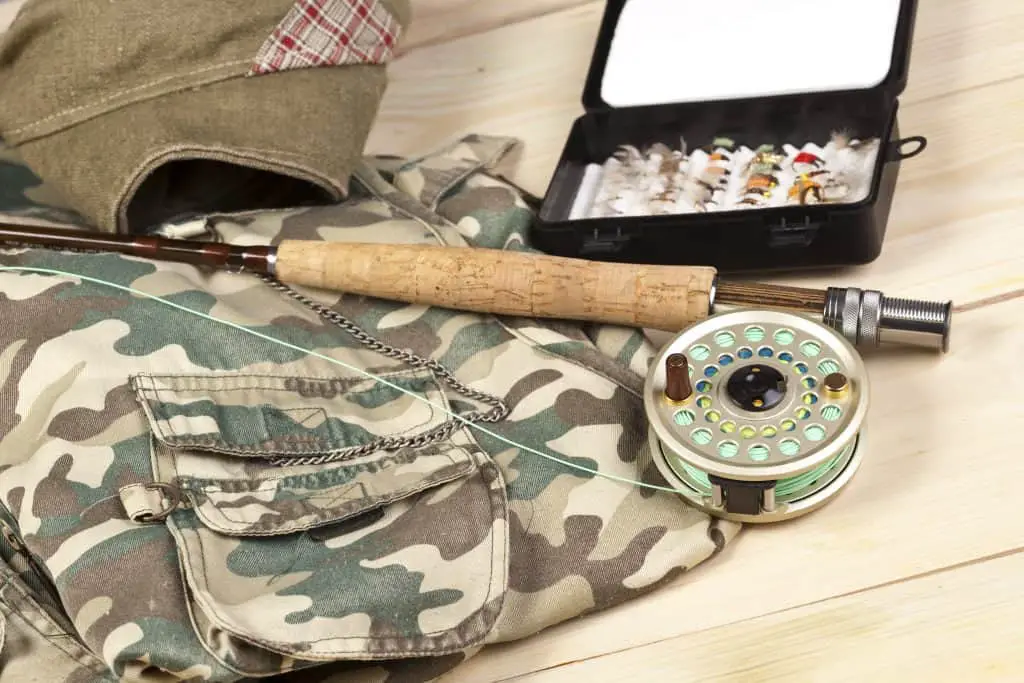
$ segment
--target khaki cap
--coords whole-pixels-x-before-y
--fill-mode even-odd
[[[163,222],[201,213],[282,207],[344,200],[351,174],[360,160],[386,86],[386,68],[410,20],[409,0],[165,0],[159,3],[71,0],[29,0],[0,42],[0,136],[16,150],[38,176],[63,195],[68,203],[99,229],[114,232],[147,232]]]

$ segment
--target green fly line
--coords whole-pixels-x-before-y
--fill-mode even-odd
[[[838,468],[844,466],[844,459],[855,446],[856,442],[854,442],[844,448],[838,455],[815,468],[799,475],[778,480],[775,489],[775,494],[779,499],[800,492],[834,472]],[[672,460],[679,465],[693,481],[706,488],[701,492],[711,496],[712,486],[708,473],[678,459]]]
[[[37,267],[7,266],[0,266],[0,272],[8,271],[31,272],[68,277],[109,287],[120,291],[147,298],[167,306],[211,322],[229,327],[272,343],[315,357],[357,373],[416,399],[449,416],[509,446],[555,462],[569,468],[614,481],[644,488],[674,493],[679,493],[678,489],[648,483],[599,471],[576,464],[511,440],[468,420],[444,407],[372,373],[339,360],[248,328],[244,326],[201,312],[148,293],[112,282],[67,271]]]

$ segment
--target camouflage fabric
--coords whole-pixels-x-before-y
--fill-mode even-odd
[[[440,676],[490,644],[530,637],[553,624],[611,607],[658,588],[715,555],[739,529],[712,519],[672,495],[610,480],[591,471],[664,485],[647,454],[647,432],[640,394],[652,346],[638,330],[473,314],[281,286],[258,277],[113,255],[9,248],[0,251],[0,267],[38,269],[0,271],[0,616],[0,683],[115,681],[428,681]],[[527,249],[531,208],[494,170],[515,149],[511,140],[471,136],[422,159],[366,158],[353,177],[348,199],[336,205],[212,216],[215,237],[233,243],[275,244],[283,238]],[[47,191],[9,150],[0,162],[0,213],[28,220],[74,221],[73,211],[47,205]]]

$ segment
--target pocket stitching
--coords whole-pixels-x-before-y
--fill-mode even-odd
[[[323,656],[346,655],[365,656],[369,651],[375,654],[431,655],[462,650],[486,637],[499,617],[507,590],[508,530],[500,521],[508,518],[504,493],[503,474],[497,465],[481,459],[486,454],[477,446],[474,450],[453,442],[448,436],[449,448],[466,456],[466,467],[442,481],[423,482],[422,486],[407,490],[405,497],[416,494],[425,489],[469,476],[470,485],[481,487],[478,495],[486,496],[489,515],[486,531],[490,541],[476,547],[481,558],[474,561],[481,568],[486,552],[489,578],[486,591],[467,606],[471,610],[464,619],[445,618],[437,630],[412,634],[405,639],[409,646],[404,647],[390,636],[383,637],[366,634],[342,634],[309,640],[314,643],[330,642],[338,644],[329,652],[322,652]],[[194,606],[234,635],[274,651],[288,651],[287,639],[280,641],[252,635],[250,626],[240,626],[235,615],[221,611],[211,582],[209,549],[203,534],[186,534],[172,523],[168,528],[191,560],[181,563],[186,582],[197,581],[193,594]],[[157,388],[157,378],[163,377],[172,381],[190,379],[187,375],[139,376],[132,377],[141,402],[155,425],[155,418],[149,411],[148,399]],[[387,378],[421,377],[428,382],[426,394],[435,393],[445,402],[446,396],[433,373],[421,368],[411,368],[383,374]],[[214,383],[218,375],[192,375],[199,382],[197,391],[209,391],[203,382]],[[357,386],[375,378],[343,378],[345,387]],[[251,375],[252,378],[295,379],[296,375]],[[289,533],[309,534],[309,529],[298,529]],[[440,427],[455,422],[450,419],[440,423]],[[304,374],[301,379],[320,379]],[[245,377],[236,373],[227,376],[233,378]],[[252,534],[234,533],[240,538]],[[376,510],[382,504],[378,501],[374,503]],[[267,387],[257,386],[259,390],[267,391]],[[324,380],[339,380],[329,376]],[[270,486],[267,481],[259,486]],[[165,447],[175,447],[165,442]]]
[[[280,485],[289,485],[292,479],[299,481],[309,476],[304,474],[288,474],[280,476],[261,477],[257,480],[235,480],[231,479],[221,480],[187,476],[178,476],[177,481],[188,489],[199,489],[203,491],[214,491],[218,493],[240,493],[244,492],[257,493],[262,492]],[[258,486],[247,489],[236,489],[231,485],[248,483],[246,481],[259,481]],[[472,458],[464,448],[455,444],[450,444],[453,450],[458,450],[467,456],[466,460],[471,462]],[[458,464],[463,459],[457,460],[446,455],[453,465]],[[224,486],[224,482],[228,482],[230,486]],[[354,465],[350,464],[342,467],[350,467]],[[367,455],[373,456],[376,452]]]
[[[256,447],[236,445],[215,437],[190,437],[179,434],[169,427],[170,437],[153,413],[149,404],[152,399],[167,404],[155,383],[156,375],[138,374],[130,378],[136,394],[143,399],[140,403],[158,439],[169,448],[201,448],[219,453],[257,455],[273,452],[310,455],[314,454],[337,453],[370,448],[375,444],[383,444],[389,439],[420,429],[435,419],[438,410],[431,402],[426,403],[430,413],[423,422],[386,436],[379,437],[362,445],[346,447],[333,447],[323,439],[314,439],[321,446],[275,446],[276,450]],[[346,389],[358,383],[375,381],[371,378],[342,378],[323,376],[266,375],[227,375],[223,377],[259,378],[289,380],[300,379],[342,382]],[[288,390],[281,388],[243,385],[229,388],[180,389],[175,393],[200,392],[215,393],[219,392],[256,390],[268,392],[283,392]],[[415,368],[380,375],[383,379],[420,376],[434,378],[432,373]],[[159,375],[172,380],[189,379],[204,381],[221,378],[221,375]],[[450,417],[437,425],[439,429],[453,423],[455,418]],[[436,381],[432,384],[443,399],[443,389]],[[421,393],[429,394],[429,389]],[[150,386],[143,386],[148,381]]]
[[[370,498],[362,498],[366,507],[366,512],[411,496],[430,488],[462,478],[470,474],[475,466],[472,457],[466,450],[458,446],[453,446],[453,450],[457,450],[466,455],[466,459],[461,462],[449,457],[453,466],[461,464],[461,468],[445,476],[432,475],[431,478],[422,480],[415,486],[404,488],[389,495],[380,495]],[[341,515],[338,506],[328,511],[324,511],[309,522],[301,525],[277,525],[273,527],[283,533],[292,533],[303,532],[321,525],[325,521],[344,521],[352,516]],[[258,526],[247,524],[254,531],[231,531],[232,536],[245,537],[264,537],[259,531],[266,529],[268,525]],[[211,508],[230,523],[245,524],[244,520],[234,519],[216,504],[211,504]],[[196,515],[205,520],[212,519],[208,512],[199,512],[204,507],[196,505],[194,508]]]
[[[492,523],[492,529],[489,568],[489,580],[487,594],[473,614],[475,616],[482,612],[494,598],[496,592],[500,593],[499,604],[494,611],[496,615],[500,614],[507,591],[502,589],[495,591],[496,585],[502,585],[507,582],[507,577],[502,581],[497,581],[495,566],[499,560],[503,563],[507,562],[509,540],[507,532],[503,533],[504,539],[503,548],[496,548],[498,540],[494,536]],[[448,652],[461,651],[472,645],[455,643],[420,649],[397,649],[405,656],[434,656]],[[194,534],[195,538],[200,550],[199,556],[200,568],[191,563],[183,563],[183,567],[187,573],[189,567],[201,570],[204,586],[208,586],[207,573],[207,554],[203,546],[203,540],[201,534]],[[276,643],[253,635],[230,620],[235,633],[272,651],[276,651]],[[354,637],[329,638],[307,641],[317,643],[327,640],[366,642],[376,643],[390,638]],[[488,499],[491,503],[492,520],[508,517],[506,515],[499,517],[496,513],[499,506],[495,501],[491,488],[492,484],[484,480],[483,482]],[[494,462],[488,462],[478,468],[478,475],[483,478],[486,469],[493,470],[496,481],[503,478],[500,468]],[[208,615],[215,614],[222,621],[227,621],[219,611],[208,606],[196,591],[192,599],[201,604]],[[432,637],[451,631],[456,627],[436,631],[426,632],[415,636],[419,639]],[[322,654],[333,656],[353,654],[354,650],[336,649]],[[183,547],[188,548],[188,543],[183,539],[179,539]],[[493,484],[503,490],[505,483]],[[386,653],[392,651],[381,648],[381,652]],[[177,537],[178,533],[175,529],[172,533]]]
[[[200,445],[224,449],[224,452],[241,453],[265,453],[268,449],[232,444],[222,438],[214,437],[208,439],[180,434],[168,426],[169,438],[162,427],[155,423],[154,425],[162,440],[170,447],[172,442],[180,447],[196,446]],[[331,447],[329,439],[310,438],[321,445],[307,448],[280,445],[275,442],[274,448],[287,452],[302,453],[343,452],[352,448],[365,448],[388,437],[380,437],[363,445],[343,448]],[[421,423],[409,427],[401,431],[394,432],[393,436],[403,435],[421,428],[433,420],[437,412],[433,405],[428,404],[429,414]],[[288,390],[270,388],[242,386],[232,390],[258,390],[268,392],[284,392]],[[159,396],[159,390],[152,390],[159,402],[166,402]],[[224,389],[220,390],[210,389],[210,393],[230,390]],[[283,412],[289,413],[288,409],[278,408]],[[266,415],[261,405],[261,415]],[[440,424],[450,423],[450,419]],[[142,389],[143,394],[150,390]]]

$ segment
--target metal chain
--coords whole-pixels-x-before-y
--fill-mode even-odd
[[[426,368],[440,380],[462,395],[493,407],[488,413],[474,411],[465,415],[459,420],[452,419],[427,432],[414,437],[385,437],[363,445],[324,455],[293,458],[289,457],[276,457],[269,460],[277,466],[316,465],[350,459],[379,450],[393,450],[403,447],[418,447],[439,442],[447,438],[464,423],[496,423],[508,416],[509,408],[501,399],[493,395],[473,389],[456,378],[453,373],[435,360],[421,357],[407,350],[397,349],[375,338],[346,317],[298,292],[289,286],[268,275],[258,275],[268,286],[309,308],[326,320],[340,328],[369,349],[417,368]]]
[[[324,306],[268,275],[255,273],[255,275],[273,289],[285,295],[315,312],[321,317],[343,330],[367,348],[416,368],[426,368],[440,380],[465,397],[493,407],[489,412],[471,411],[458,420],[450,419],[433,429],[414,437],[385,437],[360,446],[341,450],[326,455],[298,457],[275,457],[268,460],[276,466],[317,465],[355,458],[379,450],[396,450],[403,447],[416,448],[445,440],[464,423],[496,423],[507,417],[510,411],[507,405],[498,397],[469,387],[456,378],[453,373],[435,360],[421,357],[409,351],[395,348],[382,342],[339,313]],[[62,247],[58,249],[43,247],[51,250],[85,254],[103,254],[103,250],[97,250]],[[216,230],[211,230],[216,239],[220,237]],[[35,245],[26,244],[26,248],[39,248]]]

